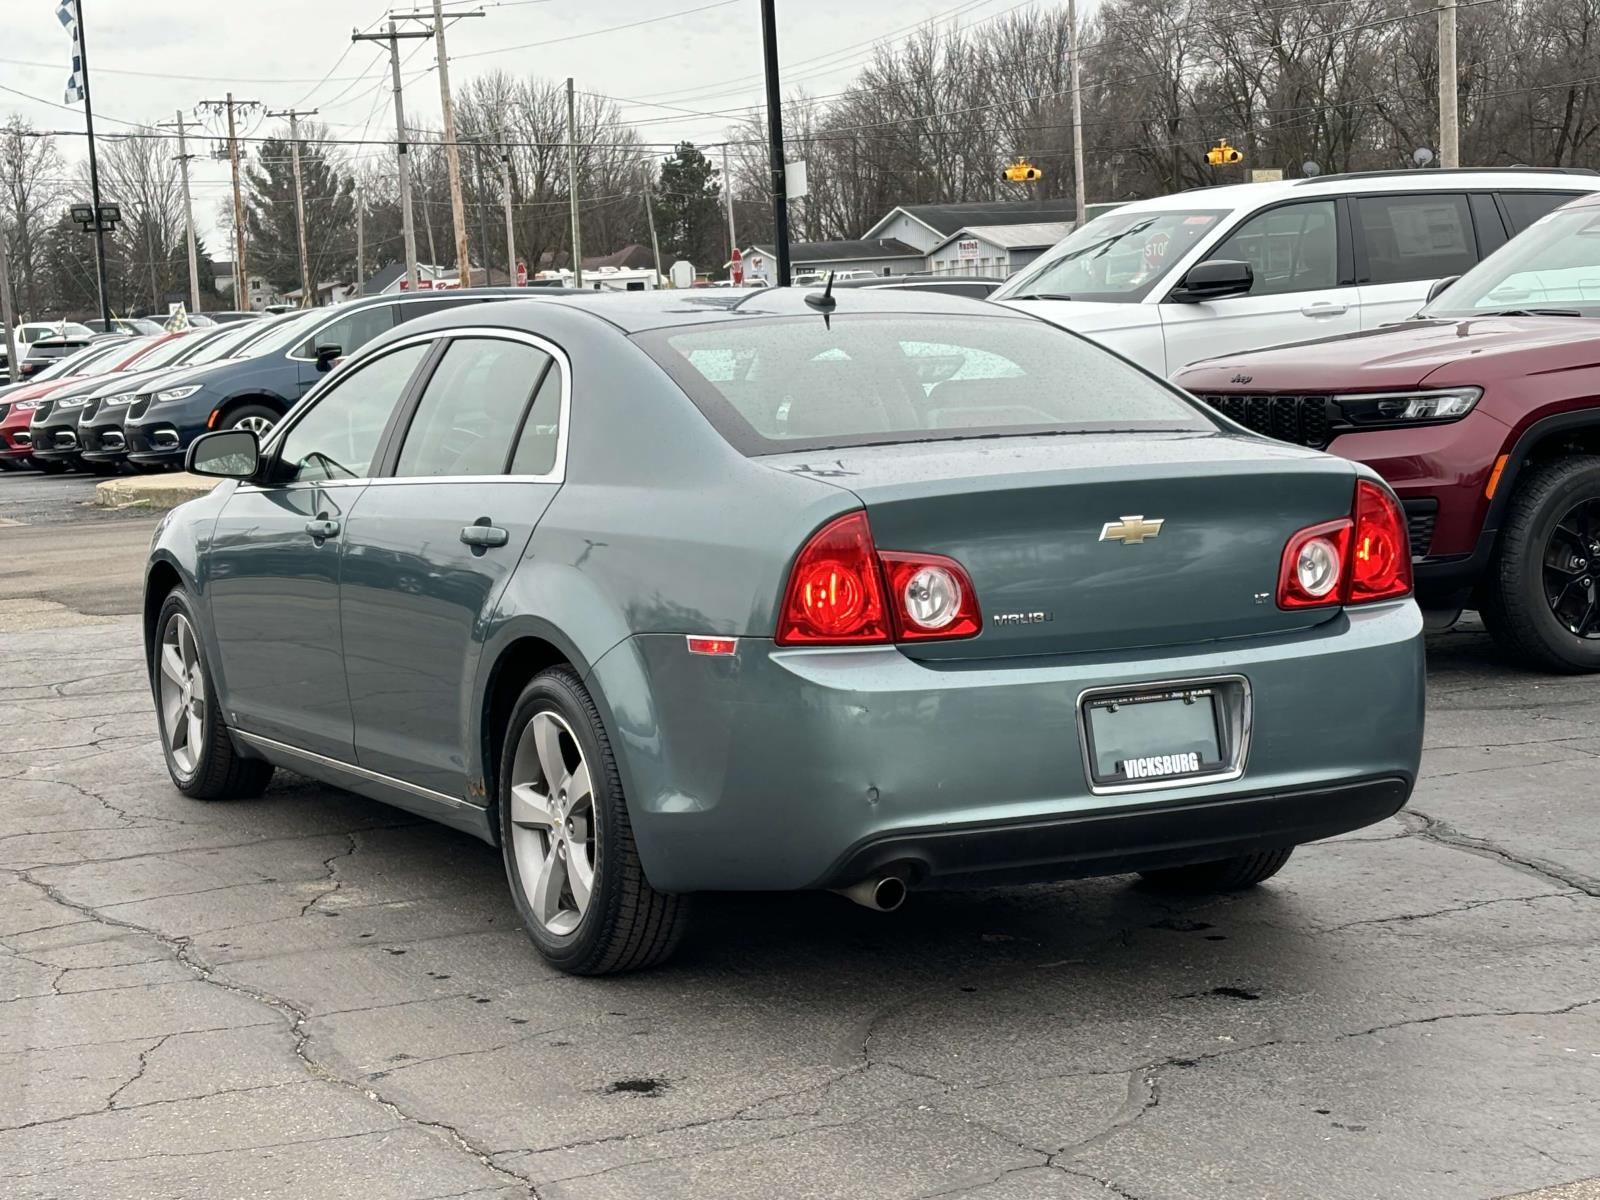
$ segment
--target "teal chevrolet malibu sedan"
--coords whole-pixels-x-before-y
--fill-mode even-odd
[[[1033,318],[929,293],[757,291],[509,299],[424,317],[375,340],[328,377],[266,436],[222,430],[193,443],[189,469],[226,480],[161,523],[149,560],[143,628],[170,777],[184,794],[209,801],[258,794],[279,766],[463,829],[502,848],[511,892],[533,945],[560,969],[596,975],[660,962],[682,937],[693,892],[833,888],[872,908],[894,909],[910,891],[1138,872],[1155,886],[1205,892],[1254,885],[1282,868],[1294,846],[1382,820],[1405,804],[1418,774],[1425,675],[1404,518],[1391,491],[1363,465],[1259,438],[1093,343]]]

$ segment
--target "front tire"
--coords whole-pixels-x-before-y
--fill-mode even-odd
[[[1287,863],[1293,852],[1293,846],[1180,867],[1140,872],[1145,881],[1159,890],[1192,894],[1202,894],[1237,891],[1254,886],[1276,874]]]
[[[272,408],[264,405],[244,405],[229,412],[219,427],[223,429],[244,429],[256,434],[259,442],[280,418],[280,414]]]
[[[623,790],[609,739],[592,698],[576,674],[564,666],[543,671],[524,690],[509,719],[498,775],[500,831],[509,886],[528,935],[542,956],[559,970],[578,975],[600,975],[649,967],[667,959],[680,941],[689,915],[687,899],[655,891],[646,880],[635,846]]]
[[[260,796],[273,774],[273,765],[262,760],[244,758],[237,753],[227,731],[197,631],[198,624],[188,598],[181,588],[175,588],[166,598],[159,613],[152,677],[164,758],[174,785],[188,797],[205,800],[224,800]]]
[[[1506,652],[1525,666],[1563,673],[1600,672],[1600,456],[1574,456],[1532,468],[1512,497],[1495,559],[1485,584],[1481,614],[1490,633]]]

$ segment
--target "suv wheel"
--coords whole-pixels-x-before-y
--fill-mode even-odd
[[[656,892],[646,880],[634,844],[625,799],[607,734],[590,695],[574,672],[561,666],[539,674],[521,694],[509,722],[498,777],[500,832],[510,889],[529,937],[550,964],[572,974],[598,975],[646,967],[666,959],[676,947],[687,921],[687,899]]]
[[[180,588],[168,594],[159,614],[152,676],[164,758],[172,780],[182,793],[196,799],[214,800],[254,797],[263,792],[274,770],[270,762],[242,757],[236,752],[223,721],[188,598]]]
[[[1600,672],[1600,456],[1575,456],[1532,468],[1514,493],[1486,585],[1481,615],[1490,631],[1505,650],[1528,666],[1566,673]]]
[[[226,429],[242,429],[255,433],[259,441],[275,425],[280,415],[273,409],[264,405],[247,405],[236,409],[229,413],[220,427]]]

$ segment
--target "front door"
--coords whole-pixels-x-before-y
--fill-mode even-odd
[[[364,492],[383,432],[427,346],[416,346],[381,357],[332,385],[297,419],[271,453],[260,484],[241,484],[227,500],[217,520],[209,562],[208,594],[219,657],[219,689],[233,727],[346,762],[353,759],[353,731],[339,619],[340,552],[351,513]]]
[[[1339,244],[1337,204],[1331,199],[1281,205],[1251,217],[1206,257],[1212,260],[1248,261],[1256,276],[1249,295],[1196,303],[1165,302],[1161,305],[1168,377],[1200,359],[1357,331],[1362,326],[1357,290],[1349,285]]]
[[[1360,276],[1362,328],[1371,329],[1408,320],[1422,308],[1432,282],[1470,270],[1478,261],[1477,243],[1467,195],[1459,193],[1369,195],[1352,201],[1357,264]]]
[[[563,364],[534,339],[509,333],[454,337],[418,397],[383,477],[372,483],[347,526],[342,568],[341,609],[358,765],[452,797],[467,799],[469,737],[471,696],[483,631],[542,514],[561,484],[565,378]]]

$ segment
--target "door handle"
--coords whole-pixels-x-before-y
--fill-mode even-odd
[[[339,520],[320,518],[306,522],[304,527],[306,532],[319,542],[327,538],[336,536],[341,528]]]
[[[461,542],[475,549],[505,546],[510,538],[507,530],[488,524],[485,517],[481,522],[463,527],[460,533]]]
[[[1322,302],[1303,306],[1300,311],[1306,316],[1314,318],[1318,317],[1342,315],[1347,312],[1347,305],[1340,303]]]

